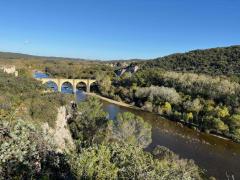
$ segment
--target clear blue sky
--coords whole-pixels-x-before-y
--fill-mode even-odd
[[[38,55],[57,56],[74,57],[96,59],[117,59],[140,58],[150,58],[157,57],[177,52],[183,52],[194,49],[234,45],[240,44],[240,0],[144,0],[0,0],[0,51],[18,52]]]

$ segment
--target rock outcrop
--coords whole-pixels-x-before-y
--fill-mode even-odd
[[[46,122],[43,126],[44,131],[50,133],[48,134],[52,135],[56,145],[57,145],[57,148],[60,152],[67,151],[71,150],[75,148],[73,140],[71,134],[70,130],[68,129],[68,125],[67,120],[68,122],[68,117],[67,110],[65,106],[63,106],[59,108],[58,111],[55,128],[54,129],[48,126],[48,125]]]

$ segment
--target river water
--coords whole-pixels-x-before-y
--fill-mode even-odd
[[[226,174],[234,175],[235,179],[236,180],[240,179],[240,144],[235,143],[229,140],[227,140],[203,133],[200,133],[175,122],[167,120],[156,114],[139,110],[124,107],[117,105],[104,101],[102,101],[104,111],[108,112],[110,119],[115,119],[118,113],[120,113],[128,111],[140,116],[147,122],[152,125],[152,142],[146,151],[150,151],[157,145],[165,146],[177,154],[182,158],[193,159],[197,165],[204,169],[209,176],[213,176],[220,180],[227,179]],[[85,99],[86,95],[82,91],[78,91],[76,95],[77,101],[81,101]],[[71,93],[72,89],[63,87],[62,90],[65,93]],[[51,85],[50,88],[57,89]]]

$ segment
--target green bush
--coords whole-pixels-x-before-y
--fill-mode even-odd
[[[69,178],[73,177],[70,170],[67,160],[64,154],[58,153],[56,152],[54,143],[49,135],[45,134],[39,129],[38,129],[32,124],[28,122],[20,121],[11,124],[6,121],[0,121],[0,177],[4,179],[37,179],[46,178],[48,179]]]

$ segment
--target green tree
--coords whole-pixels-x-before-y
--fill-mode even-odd
[[[240,137],[240,116],[239,114],[235,114],[233,115],[229,118],[227,122],[229,126],[230,130],[230,133],[231,131],[238,140]]]
[[[104,112],[102,108],[102,103],[97,98],[93,97],[89,97],[85,102],[82,102],[78,104],[77,110],[75,110],[74,115],[71,121],[70,122],[70,129],[75,140],[75,141],[79,142],[78,147],[79,148],[82,146],[87,146],[87,147],[93,144],[95,136],[96,135],[98,130],[105,127],[107,124],[107,113]]]
[[[74,155],[74,154],[70,155],[70,163],[72,167],[72,169],[78,179],[117,179],[117,177],[119,169],[115,164],[111,162],[112,157],[112,153],[108,147],[106,146],[101,145],[97,147],[91,147],[87,149],[83,149],[83,151],[79,154]]]
[[[213,118],[212,121],[212,127],[217,130],[220,131],[225,132],[229,130],[228,126],[225,124],[224,124],[223,120],[222,122],[219,118]]]
[[[112,121],[112,123],[109,123],[109,129],[111,129],[111,133],[108,136],[109,141],[115,141],[121,143],[136,145],[137,145],[144,148],[148,146],[151,142],[152,141],[151,136],[151,126],[140,117],[133,114],[129,112],[125,112],[125,113],[118,114],[117,119],[116,121]]]
[[[233,115],[229,118],[228,123],[231,129],[236,129],[240,128],[240,114],[235,114]]]
[[[102,73],[103,74],[99,73],[98,73],[96,78],[98,83],[99,83],[100,87],[99,89],[102,94],[104,95],[108,95],[111,88],[112,80],[111,82],[111,77],[109,75]]]

